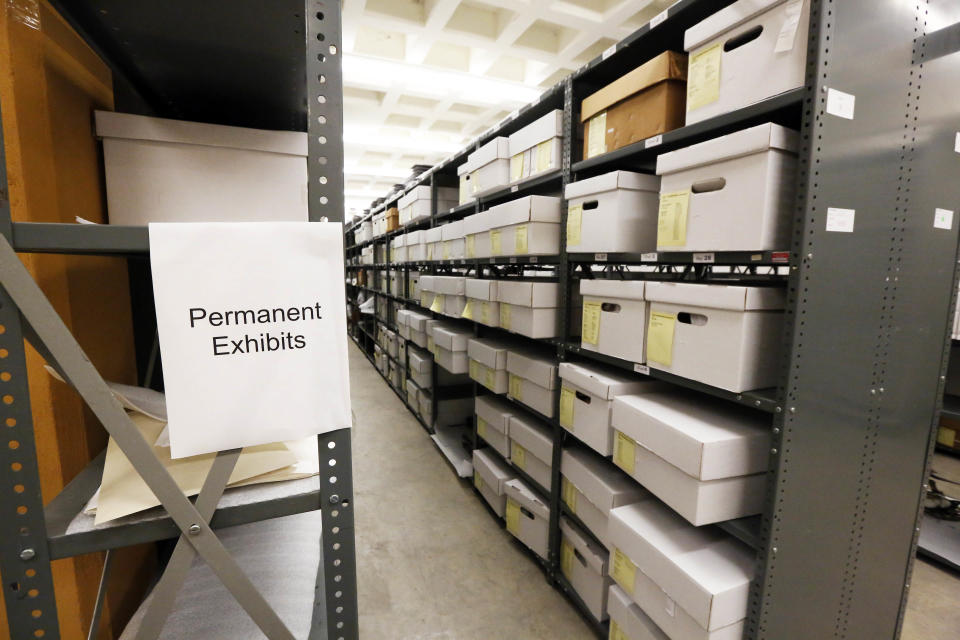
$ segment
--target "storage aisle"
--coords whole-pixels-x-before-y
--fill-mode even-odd
[[[355,426],[353,443],[360,628],[361,638],[487,640],[586,639],[595,637],[571,605],[552,587],[518,542],[500,526],[468,484],[458,480],[427,434],[356,346],[350,343],[350,376]]]

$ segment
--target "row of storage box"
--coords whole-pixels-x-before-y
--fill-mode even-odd
[[[656,175],[617,171],[571,183],[565,189],[568,211],[565,233],[568,252],[595,252],[746,251],[777,250],[787,246],[796,184],[797,133],[775,124],[766,123],[659,156]],[[560,247],[561,198],[548,196],[528,196],[500,204],[459,221],[395,236],[391,241],[390,261],[396,263],[512,256],[558,255]]]

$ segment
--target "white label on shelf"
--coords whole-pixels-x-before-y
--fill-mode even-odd
[[[652,29],[659,25],[667,19],[669,9],[666,9],[661,12],[652,18],[649,22],[649,28]]]
[[[845,119],[854,119],[855,105],[855,96],[829,87],[827,94],[827,99],[826,112]]]
[[[960,153],[960,132],[957,132],[955,139],[955,152]]]
[[[517,262],[517,258],[515,257],[510,257],[509,259],[509,263],[514,264],[518,263]]]
[[[645,375],[649,375],[650,371],[649,367],[645,365],[639,364],[634,364],[634,371],[641,374]]]
[[[602,60],[606,60],[611,56],[617,51],[617,44],[615,44],[610,46],[610,47],[603,51],[602,56]]]
[[[657,262],[658,258],[658,255],[655,251],[650,253],[641,253],[641,262]]]
[[[491,257],[490,259],[489,257],[489,262],[490,264],[494,264],[496,263],[496,259]]]
[[[460,264],[466,264],[466,260],[465,259],[461,259],[460,262]]]
[[[644,144],[644,148],[649,148],[657,146],[662,143],[662,135],[657,135],[650,138],[646,139]]]
[[[595,256],[595,261],[602,262],[607,261],[608,255],[607,257],[607,253],[596,253]]]
[[[455,209],[455,207],[451,208],[450,208],[449,212],[450,214],[454,213]]]
[[[693,263],[715,263],[715,254],[711,252],[705,252],[703,253],[693,253]]]
[[[827,213],[826,230],[833,232],[847,232],[849,233],[854,231],[855,213],[854,209],[837,208],[829,207]]]
[[[935,208],[934,227],[936,228],[950,230],[952,227],[954,211],[940,208]]]
[[[536,264],[538,261],[538,257],[536,256],[532,256],[529,258],[529,262],[532,264]]]

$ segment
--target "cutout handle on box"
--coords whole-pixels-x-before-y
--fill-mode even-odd
[[[575,547],[573,551],[574,552],[574,556],[580,563],[583,567],[587,567],[587,561],[585,557]]]
[[[691,186],[691,191],[695,194],[704,193],[722,190],[726,184],[726,180],[723,178],[712,178],[698,181]]]
[[[532,520],[536,518],[535,517],[533,513],[524,507],[521,506],[520,509],[521,514]]]
[[[583,202],[582,206],[583,210],[592,210],[598,208],[599,203],[596,199],[591,201]]]
[[[761,34],[763,30],[763,25],[756,25],[756,26],[736,36],[732,37],[725,42],[723,47],[725,52],[729,52],[738,48],[758,38]]]
[[[621,305],[614,303],[610,303],[604,302],[601,306],[602,312],[615,313],[619,313],[621,309]]]
[[[577,399],[586,404],[591,404],[591,397],[583,392],[577,391],[575,393]]]
[[[707,324],[708,319],[706,315],[686,312],[679,312],[677,315],[677,321],[685,324],[689,324],[697,326],[703,326]]]

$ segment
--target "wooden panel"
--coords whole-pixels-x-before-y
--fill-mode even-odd
[[[96,222],[106,222],[101,155],[92,128],[93,109],[113,109],[112,79],[109,70],[47,3],[25,0],[4,2],[0,15],[0,84],[12,217],[17,221],[73,222],[76,215]],[[105,378],[134,384],[135,370],[131,314],[126,266],[124,259],[49,255],[23,255],[23,261]],[[27,346],[28,372],[44,499],[48,501],[106,445],[105,432],[73,390],[52,380],[43,369],[43,359]],[[54,573],[62,638],[86,638],[102,562],[102,553],[54,562]],[[140,599],[156,564],[153,546],[122,550],[117,557],[99,638],[116,638]],[[6,633],[6,623],[0,608],[0,626]]]

